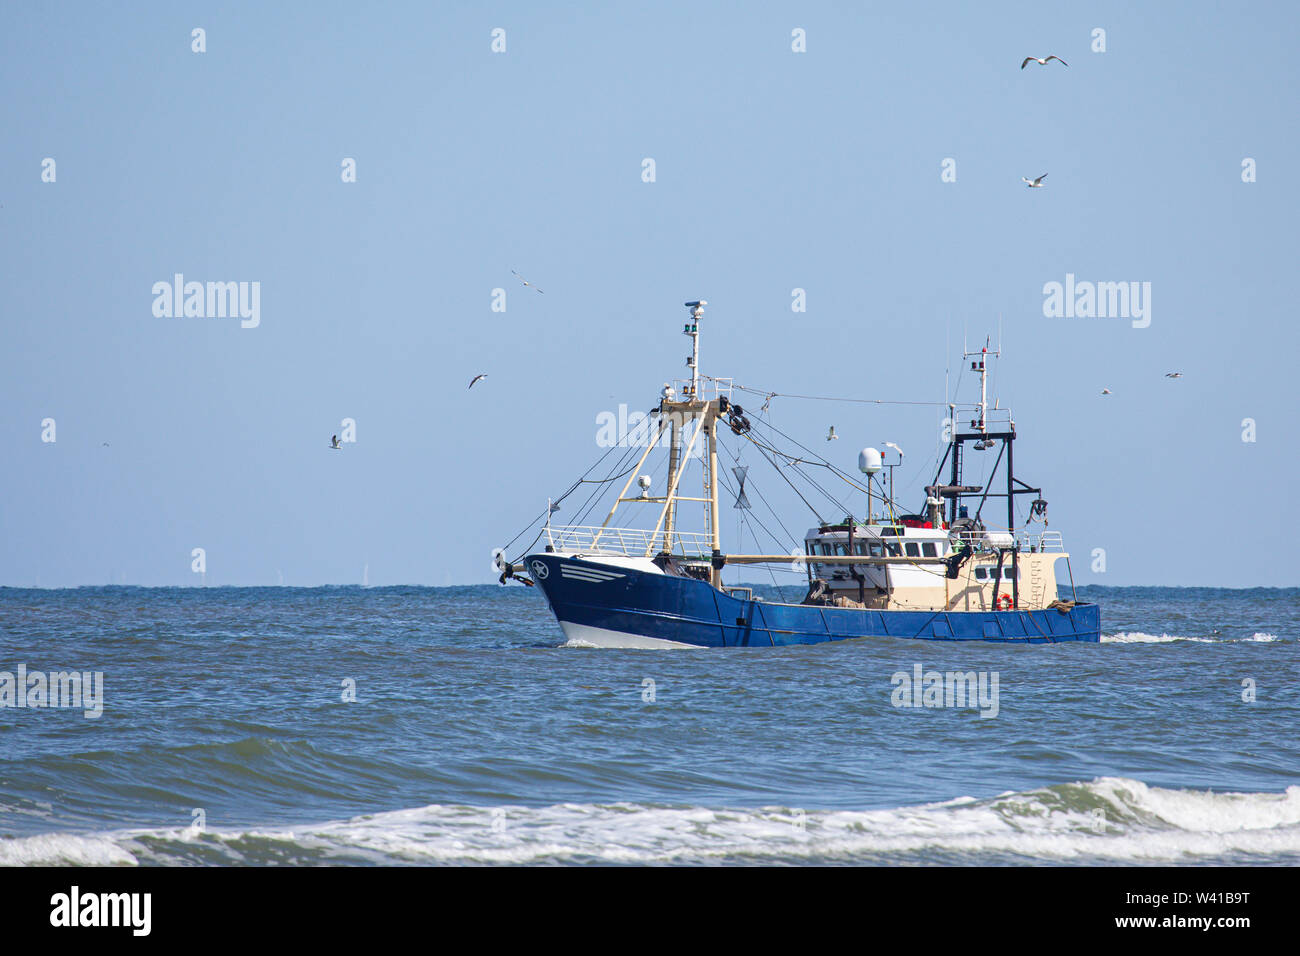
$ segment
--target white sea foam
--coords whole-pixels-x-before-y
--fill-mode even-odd
[[[432,805],[301,827],[209,831],[197,836],[186,830],[125,831],[85,835],[52,835],[0,841],[0,862],[10,864],[174,862],[199,850],[231,864],[300,858],[315,862],[508,863],[596,862],[619,863],[836,860],[973,862],[1027,858],[1058,862],[1101,860],[1137,863],[1207,862],[1228,857],[1293,860],[1300,857],[1300,785],[1279,793],[1222,793],[1156,788],[1128,778],[1103,778],[980,800],[969,797],[899,809],[803,812],[791,808],[722,809],[631,804],[564,804],[538,808]]]
[[[135,856],[120,845],[121,834],[98,834],[84,835],[52,833],[22,838],[0,839],[0,866],[25,866],[75,865],[96,866],[134,864],[138,862]]]
[[[1114,634],[1103,634],[1100,642],[1107,643],[1166,643],[1180,641],[1203,642],[1213,642],[1212,639],[1200,637],[1187,637],[1167,634],[1155,635],[1142,632],[1121,632]]]
[[[1203,643],[1229,643],[1252,642],[1267,643],[1279,640],[1278,636],[1270,633],[1258,632],[1249,637],[1241,638],[1226,638],[1181,636],[1164,633],[1157,635],[1141,632],[1119,632],[1114,634],[1103,634],[1100,641],[1104,643],[1168,643],[1181,641]]]

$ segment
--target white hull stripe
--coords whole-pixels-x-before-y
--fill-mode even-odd
[[[595,583],[604,582],[625,577],[626,574],[593,569],[588,567],[572,567],[566,564],[560,564],[562,577]]]

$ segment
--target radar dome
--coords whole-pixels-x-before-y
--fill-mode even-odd
[[[868,447],[863,449],[860,453],[858,463],[859,470],[865,474],[870,475],[877,474],[882,468],[882,462],[881,453],[875,448]]]

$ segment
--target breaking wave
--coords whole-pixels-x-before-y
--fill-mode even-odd
[[[1106,777],[981,799],[967,797],[910,807],[854,811],[787,808],[723,809],[627,803],[489,807],[432,805],[297,827],[129,830],[80,834],[56,833],[0,840],[0,865],[568,864],[863,863],[888,864],[1020,864],[1035,861],[1070,865],[1100,862],[1136,864],[1300,863],[1300,785],[1279,793],[1213,792],[1153,787],[1133,779]]]

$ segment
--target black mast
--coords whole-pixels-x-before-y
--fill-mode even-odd
[[[978,415],[970,424],[972,430],[964,433],[958,430],[955,405],[951,405],[952,438],[949,450],[936,472],[933,485],[926,492],[949,497],[949,528],[958,520],[960,503],[963,498],[980,495],[982,501],[990,497],[1005,497],[1007,501],[1007,524],[1009,533],[1013,536],[1012,557],[1012,591],[1013,609],[1019,606],[1018,545],[1014,544],[1015,526],[1015,496],[1019,494],[1041,495],[1041,489],[1032,487],[1014,476],[1013,444],[1016,437],[1014,421],[1008,420],[1005,431],[989,432],[987,418],[987,378],[986,359],[989,354],[1000,355],[1000,351],[990,353],[987,345],[978,353],[964,353],[963,358],[978,354],[979,360],[971,362],[971,369],[981,374],[981,400],[977,406]],[[974,442],[977,450],[989,449],[998,440],[1002,441],[1006,457],[1006,492],[994,493],[982,487],[969,487],[962,485],[962,453],[965,442]],[[938,484],[948,457],[951,457],[949,488],[945,488]],[[995,462],[994,473],[989,476],[990,484],[995,477],[998,466]]]

